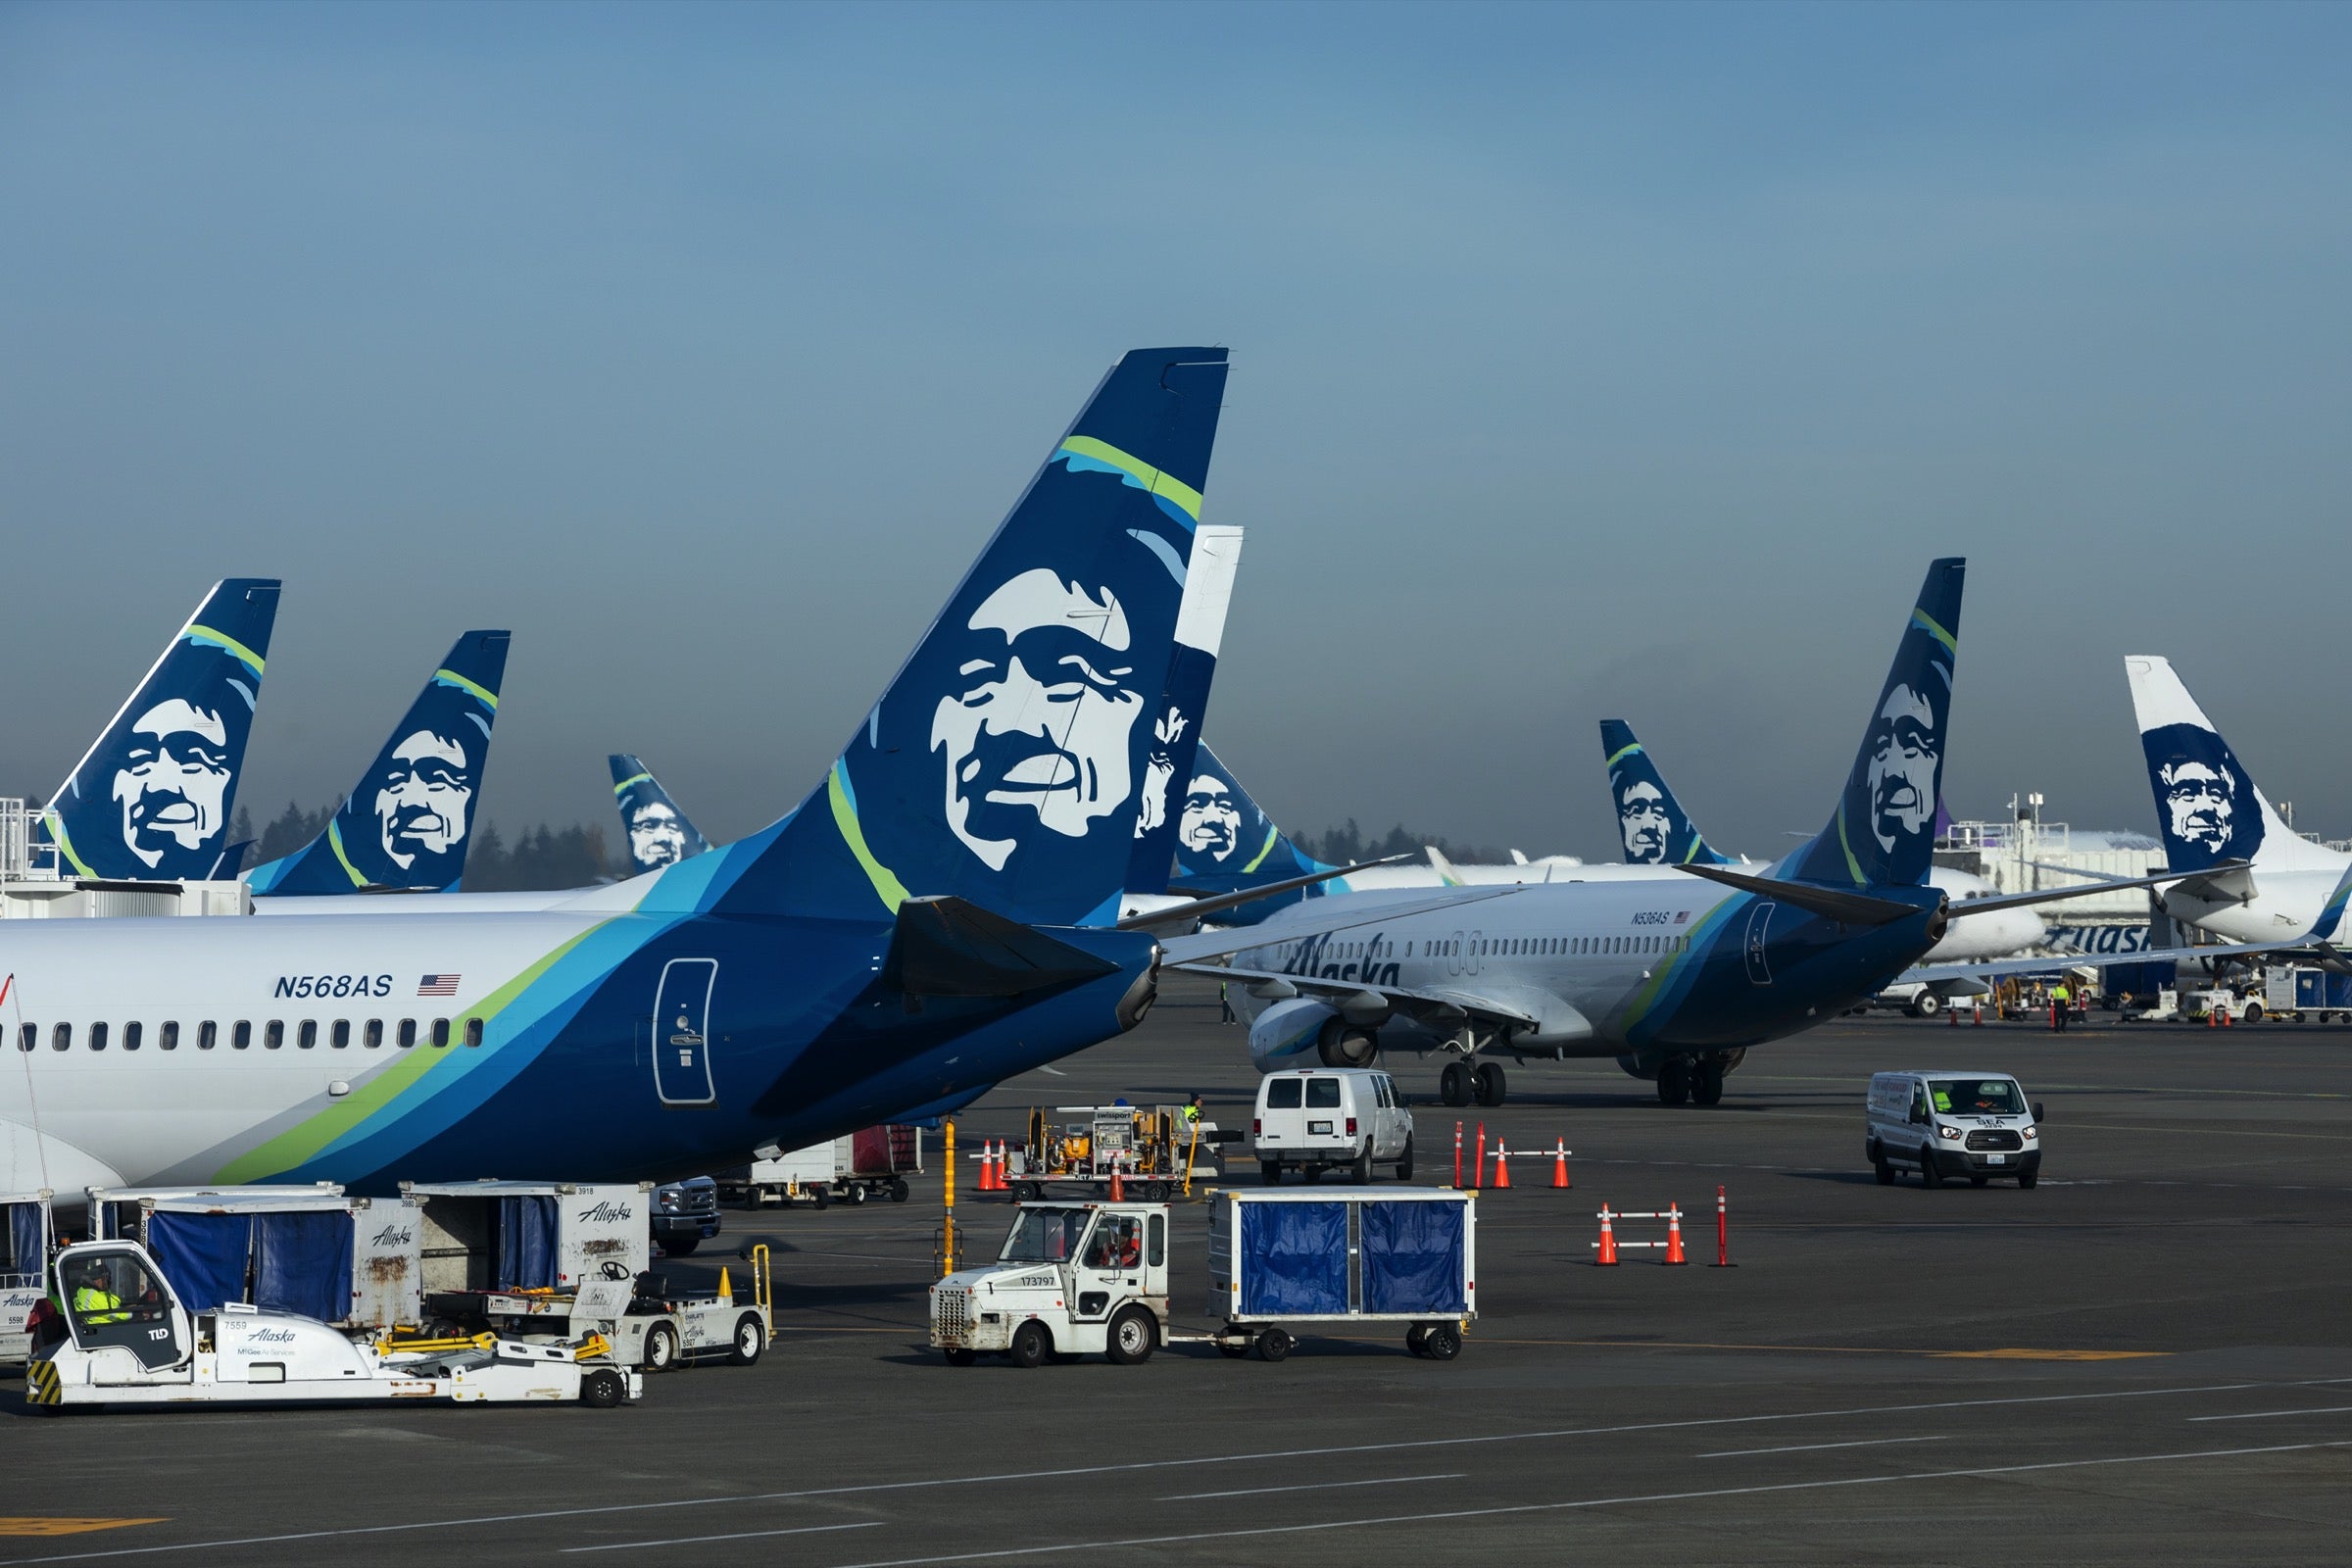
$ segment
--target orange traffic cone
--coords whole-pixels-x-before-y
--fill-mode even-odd
[[[2221,1027],[2227,1029],[2233,1026],[2232,1013],[2226,1003],[2220,1006]]]
[[[1958,1027],[1957,1008],[1947,1008],[1947,1024],[1951,1027]]]
[[[1113,1202],[1123,1202],[1125,1199],[1121,1167],[1115,1164],[1111,1168],[1109,1191],[1109,1200]]]
[[[1983,1027],[1983,1010],[1982,1002],[1975,1004],[1972,1027]]]
[[[1507,1167],[1507,1149],[1498,1137],[1494,1164],[1494,1175],[1493,1185],[1496,1190],[1509,1189],[1511,1183]]]
[[[1555,1145],[1555,1166],[1550,1186],[1555,1189],[1565,1189],[1572,1186],[1566,1162],[1566,1153],[1563,1140]]]
[[[995,1191],[994,1173],[993,1143],[985,1140],[978,1157],[978,1175],[975,1188],[977,1192],[986,1193]]]
[[[1604,1201],[1604,1208],[1599,1212],[1600,1228],[1595,1266],[1614,1266],[1619,1263],[1618,1250],[1612,1228],[1612,1214]]]
[[[1687,1262],[1683,1244],[1679,1205],[1670,1204],[1669,1213],[1670,1224],[1665,1260],[1667,1265],[1681,1265]]]

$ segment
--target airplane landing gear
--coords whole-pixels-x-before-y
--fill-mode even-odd
[[[1468,1066],[1460,1060],[1446,1063],[1441,1074],[1440,1093],[1443,1103],[1449,1106],[1462,1106],[1469,1102],[1473,1092],[1472,1075]]]
[[[1692,1062],[1687,1057],[1669,1057],[1661,1063],[1656,1081],[1656,1093],[1660,1103],[1669,1106],[1681,1106],[1689,1101],[1691,1095]]]
[[[1506,1093],[1506,1078],[1501,1064],[1494,1062],[1483,1062],[1476,1067],[1473,1080],[1477,1102],[1483,1106],[1498,1107],[1504,1103]]]
[[[1702,1106],[1712,1106],[1719,1103],[1724,1089],[1725,1063],[1721,1055],[1712,1055],[1700,1059],[1691,1065],[1690,1096],[1692,1103]]]

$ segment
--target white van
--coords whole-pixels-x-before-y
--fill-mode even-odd
[[[1298,1169],[1312,1182],[1326,1169],[1347,1167],[1355,1184],[1370,1183],[1373,1164],[1395,1164],[1398,1180],[1410,1180],[1413,1166],[1412,1121],[1401,1095],[1388,1073],[1375,1069],[1319,1068],[1276,1072],[1262,1079],[1252,1127],[1264,1183],[1278,1184],[1285,1169]]]
[[[1866,1103],[1866,1153],[1882,1186],[1894,1182],[1896,1165],[1917,1167],[1926,1186],[1938,1187],[1946,1177],[1964,1177],[1979,1188],[1994,1177],[2015,1178],[2022,1189],[2035,1187],[2042,1152],[2038,1134],[2043,1107],[2028,1102],[2016,1079],[2006,1074],[1948,1070],[1878,1072],[1871,1081]]]

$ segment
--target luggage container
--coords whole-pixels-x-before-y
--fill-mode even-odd
[[[43,1298],[45,1263],[56,1246],[50,1189],[0,1195],[0,1365],[22,1365],[31,1349],[25,1322],[34,1305]]]
[[[619,1265],[630,1279],[648,1269],[653,1183],[600,1184],[484,1180],[455,1183],[401,1183],[402,1194],[416,1203],[420,1228],[420,1282],[428,1308],[435,1293],[537,1291],[572,1288],[587,1280],[605,1278],[607,1262]]]
[[[205,1190],[177,1188],[85,1190],[100,1239],[131,1239],[145,1248],[189,1311],[240,1303],[349,1328],[387,1330],[421,1322],[421,1228],[416,1205],[408,1200],[349,1197],[331,1183],[305,1187],[260,1186]]]

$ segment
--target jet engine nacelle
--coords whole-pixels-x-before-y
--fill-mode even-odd
[[[1306,998],[1295,998],[1277,1003],[1260,1012],[1250,1028],[1250,1060],[1259,1072],[1266,1073],[1318,1064],[1320,1059],[1319,1049],[1326,1025],[1341,1022],[1337,1010],[1322,1001]]]

